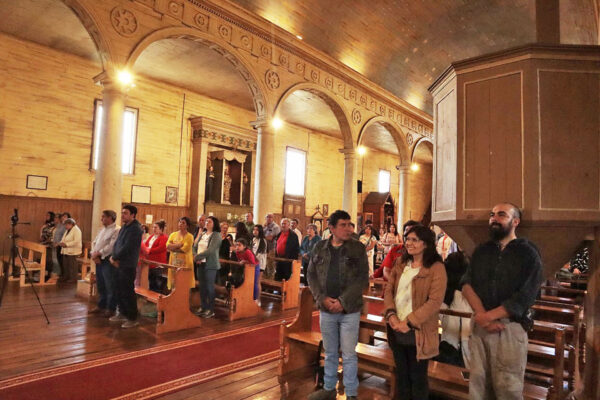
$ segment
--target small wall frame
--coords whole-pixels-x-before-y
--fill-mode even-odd
[[[131,203],[150,204],[151,202],[151,186],[132,185],[131,188]]]
[[[26,182],[26,189],[43,190],[47,190],[48,177],[46,176],[31,175],[27,175]]]

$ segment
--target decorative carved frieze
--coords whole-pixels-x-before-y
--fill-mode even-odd
[[[205,140],[208,142],[227,146],[236,149],[251,151],[256,151],[256,133],[250,129],[245,129],[223,122],[204,117],[191,117],[190,122],[192,129],[192,141]]]
[[[194,16],[192,25],[189,18],[187,24],[203,31],[215,34],[236,48],[249,53],[253,56],[268,60],[269,64],[284,67],[277,73],[266,67],[265,80],[268,88],[272,90],[280,89],[282,78],[279,73],[287,71],[299,76],[301,80],[312,82],[323,87],[326,91],[350,101],[367,111],[385,117],[414,134],[420,136],[433,137],[432,130],[428,123],[414,118],[401,105],[379,100],[379,94],[370,90],[368,94],[359,83],[348,83],[346,75],[315,57],[281,40],[275,35],[270,34],[242,20],[222,8],[197,0],[188,0],[184,2],[173,0],[169,3],[168,11],[169,15],[184,20],[186,14]],[[131,35],[137,30],[137,22],[133,13],[118,6],[119,10],[112,23],[120,34]],[[211,18],[218,22],[218,28],[209,29],[209,22]],[[264,111],[264,98],[254,102]],[[163,12],[159,8],[161,2],[154,2],[154,11]],[[134,0],[149,5],[149,0]]]

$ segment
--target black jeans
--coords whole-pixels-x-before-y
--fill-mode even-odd
[[[429,395],[428,384],[428,360],[417,360],[416,355],[416,346],[412,345],[405,345],[393,343],[391,346],[395,361],[396,367],[396,399],[405,400],[427,400]]]
[[[116,269],[115,277],[117,301],[119,312],[125,316],[128,320],[136,320],[138,311],[137,308],[137,298],[135,292],[134,283],[136,275],[136,268],[120,267]]]

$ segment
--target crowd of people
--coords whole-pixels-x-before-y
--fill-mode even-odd
[[[215,283],[237,286],[245,278],[236,265],[221,265],[220,259],[234,260],[255,266],[254,300],[259,302],[261,273],[279,280],[291,278],[291,260],[301,259],[305,280],[318,304],[325,355],[324,387],[310,395],[310,400],[335,399],[339,355],[341,350],[345,390],[348,399],[356,398],[358,387],[356,352],[364,290],[370,286],[370,278],[382,278],[387,281],[383,295],[387,336],[394,358],[399,399],[428,399],[427,369],[429,360],[434,359],[470,368],[470,390],[476,398],[485,398],[490,392],[501,398],[521,398],[526,357],[528,311],[534,301],[542,281],[542,266],[537,248],[526,239],[517,238],[515,231],[521,220],[521,211],[510,203],[500,203],[491,210],[489,221],[490,241],[478,246],[469,260],[443,231],[424,226],[415,221],[406,221],[400,233],[393,223],[378,232],[369,222],[357,233],[349,214],[338,209],[328,218],[326,229],[321,233],[316,225],[306,225],[306,235],[301,234],[298,219],[282,218],[278,225],[272,213],[266,215],[264,224],[255,224],[252,213],[247,214],[244,222],[237,222],[231,234],[229,225],[213,216],[199,215],[194,233],[189,217],[180,217],[176,230],[167,236],[165,221],[156,221],[146,234],[136,218],[137,210],[133,205],[125,205],[121,212],[122,227],[115,225],[116,213],[111,210],[102,211],[102,228],[92,243],[90,258],[95,262],[99,297],[97,305],[90,313],[100,313],[125,328],[136,327],[138,314],[135,291],[139,257],[156,262],[149,270],[150,290],[165,292],[173,288],[173,275],[163,276],[160,263],[187,266],[195,271],[188,288],[199,288],[201,303],[196,313],[205,319],[215,316]],[[51,279],[74,280],[77,273],[76,257],[81,253],[81,231],[68,213],[56,214],[49,212],[40,233],[42,242],[54,247]],[[438,315],[443,308],[474,313],[472,319]],[[574,268],[584,269],[579,257],[572,262]],[[438,322],[441,318],[443,329],[441,339],[438,333]]]
[[[527,350],[527,333],[530,315],[528,311],[533,304],[542,282],[542,267],[539,253],[534,244],[525,239],[516,237],[515,231],[521,220],[521,211],[511,203],[500,203],[490,211],[489,226],[490,240],[477,247],[470,261],[452,244],[448,236],[412,220],[405,223],[400,237],[392,225],[377,238],[371,225],[366,227],[358,240],[353,239],[354,229],[348,213],[339,210],[332,214],[329,221],[330,239],[317,242],[308,258],[307,281],[320,311],[319,317],[325,355],[323,387],[310,395],[309,400],[335,399],[340,353],[342,358],[344,387],[347,399],[357,399],[359,382],[357,377],[358,359],[356,352],[364,290],[369,287],[369,276],[378,276],[387,280],[384,291],[384,317],[387,324],[387,338],[396,366],[396,399],[429,399],[428,370],[429,360],[434,359],[470,368],[469,391],[472,399],[501,398],[522,398]],[[455,317],[442,316],[443,333],[441,339],[438,330],[439,310],[444,308],[474,312],[471,320]],[[372,271],[374,252],[378,245],[383,247],[384,257],[379,269]]]

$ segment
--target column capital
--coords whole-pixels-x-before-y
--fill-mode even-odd
[[[352,149],[343,148],[342,149],[338,149],[339,152],[343,154],[346,159],[349,158],[355,158],[357,153],[356,149],[350,148]]]
[[[120,82],[115,75],[110,73],[106,71],[104,71],[97,75],[93,79],[95,84],[103,87],[104,91],[108,91],[121,94],[126,95],[129,90],[130,89],[135,86],[133,83],[127,85]]]
[[[268,126],[268,122],[267,118],[263,117],[260,117],[260,118],[254,121],[250,121],[250,125],[253,129],[257,129],[257,130]]]
[[[410,166],[408,165],[399,165],[395,167],[399,170],[400,174],[406,174],[410,172]]]

